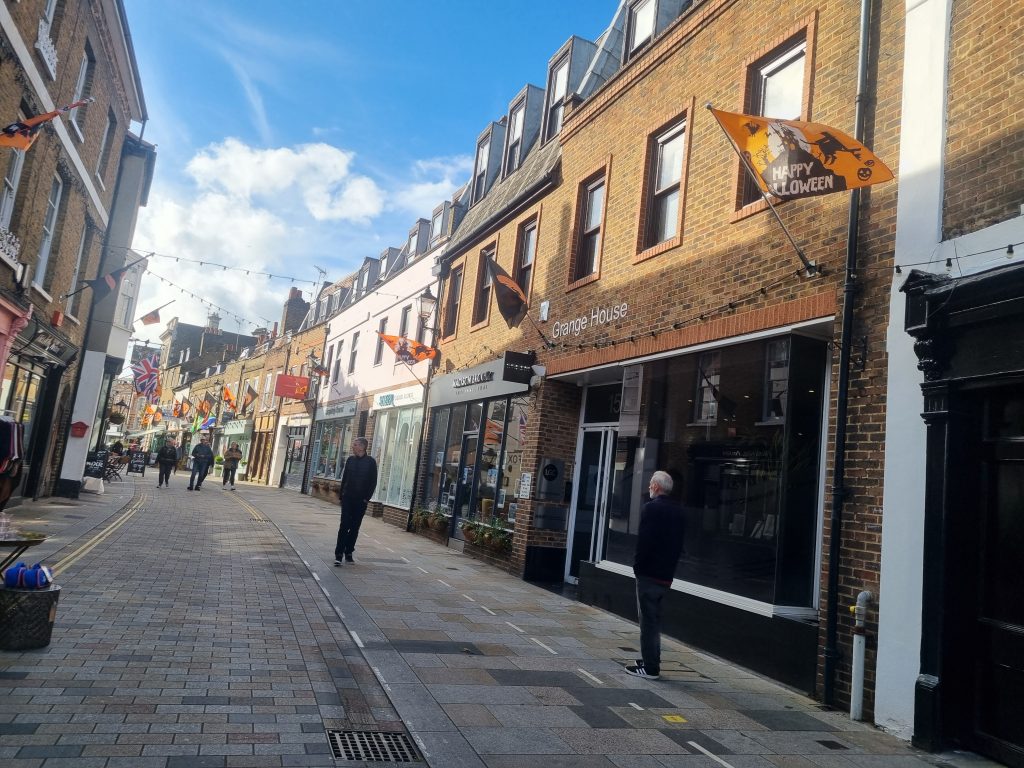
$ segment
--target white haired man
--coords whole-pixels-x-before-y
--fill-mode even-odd
[[[660,675],[660,633],[662,600],[669,591],[683,546],[683,511],[669,496],[673,488],[673,479],[668,473],[660,470],[653,473],[649,487],[651,499],[642,510],[636,545],[634,568],[641,639],[641,659],[637,659],[635,664],[626,666],[624,671],[633,676],[657,680]]]

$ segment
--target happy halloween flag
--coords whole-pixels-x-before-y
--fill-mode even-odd
[[[223,400],[231,411],[237,410],[236,401],[234,395],[226,385],[224,385],[222,398]]]
[[[892,180],[892,171],[864,145],[840,131],[824,124],[771,118],[726,112],[708,107],[732,141],[737,152],[749,162],[755,172],[757,182],[762,191],[784,200],[816,196],[858,188]]]
[[[184,398],[181,402],[180,407],[180,414],[179,414],[181,418],[187,418],[193,409],[193,404],[188,398]]]
[[[250,405],[254,403],[258,396],[258,392],[253,388],[251,384],[247,384],[245,393],[242,400],[241,409],[241,413],[244,415]]]
[[[402,362],[410,365],[420,361],[434,359],[438,353],[437,349],[420,343],[407,337],[387,335],[377,332],[382,341],[389,347]]]
[[[26,152],[38,137],[43,125],[59,116],[79,107],[84,106],[94,101],[94,97],[88,97],[59,108],[53,111],[11,123],[0,130],[0,146],[9,146]]]
[[[175,399],[172,405],[172,417],[176,418],[181,416],[181,403]]]
[[[492,257],[487,257],[486,266],[490,273],[495,289],[495,298],[499,311],[510,329],[518,326],[526,316],[528,308],[527,298],[521,287],[517,284],[513,278],[498,265]]]
[[[216,405],[216,399],[209,394],[211,393],[205,393],[203,399],[199,405],[199,410],[204,417],[209,415],[214,405]]]

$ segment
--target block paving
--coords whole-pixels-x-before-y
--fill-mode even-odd
[[[199,493],[187,493],[181,474],[160,491],[148,474],[110,485],[104,495],[30,503],[12,511],[18,525],[52,534],[34,554],[57,567],[62,593],[51,644],[42,650],[0,653],[0,763],[7,768],[169,768],[382,765],[333,759],[325,729],[409,733],[427,764],[439,767],[535,768],[539,756],[549,768],[622,766],[632,768],[911,768],[985,761],[960,755],[929,755],[839,712],[824,711],[811,699],[665,638],[662,680],[645,682],[623,674],[621,665],[637,656],[637,626],[466,557],[452,549],[367,517],[352,565],[332,566],[338,508],[296,493],[244,485],[234,494],[211,482]]]

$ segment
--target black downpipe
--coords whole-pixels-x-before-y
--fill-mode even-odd
[[[861,189],[852,190],[849,206],[848,234],[838,380],[836,424],[829,549],[826,644],[824,654],[824,683],[823,698],[826,706],[834,705],[836,667],[839,655],[838,639],[839,565],[841,549],[843,510],[846,492],[845,483],[845,454],[846,450],[851,348],[853,339],[854,305],[856,289],[859,224]],[[861,9],[854,136],[857,141],[863,142],[868,58],[868,37],[872,0],[861,0]]]

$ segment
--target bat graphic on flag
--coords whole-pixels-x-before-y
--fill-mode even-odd
[[[96,100],[92,97],[88,97],[59,108],[53,111],[11,123],[0,130],[0,146],[7,146],[26,151],[32,146],[45,124],[74,109],[91,103]]]
[[[420,361],[434,359],[438,353],[437,349],[408,338],[383,334],[378,331],[378,335],[381,339],[395,354],[399,360],[410,365]]]

